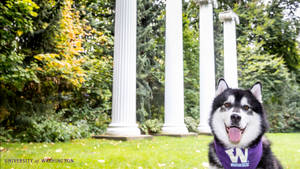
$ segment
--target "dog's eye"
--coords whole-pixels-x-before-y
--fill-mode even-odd
[[[242,105],[242,109],[246,111],[249,110],[250,107],[248,105],[244,105],[243,107]]]
[[[224,103],[224,106],[227,108],[231,107],[231,103]]]

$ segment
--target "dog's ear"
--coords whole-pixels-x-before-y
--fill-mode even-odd
[[[261,104],[262,102],[262,86],[260,82],[258,82],[254,84],[250,90],[251,92]]]
[[[219,95],[228,88],[228,86],[225,80],[223,78],[219,80],[217,89],[215,95],[218,96]]]

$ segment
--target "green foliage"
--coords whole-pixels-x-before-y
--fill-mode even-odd
[[[295,8],[299,7],[299,2],[294,0],[288,1],[275,0],[270,2],[265,5],[264,3],[259,3],[259,0],[257,0],[248,2],[244,5],[234,4],[234,11],[236,11],[239,17],[241,24],[238,25],[237,33],[239,37],[239,41],[242,45],[247,44],[253,43],[255,42],[261,44],[264,52],[277,57],[284,59],[285,63],[290,70],[294,71],[300,68],[300,57],[299,52],[300,50],[296,39],[299,34],[300,24],[300,18],[295,13]]]
[[[13,140],[13,138],[12,134],[13,130],[11,129],[5,129],[5,127],[0,127],[0,142],[8,142],[12,140]]]
[[[243,47],[239,44],[239,55],[238,60],[239,66],[238,64],[239,72],[239,81],[241,87],[248,88],[256,82],[254,81],[260,81],[263,85],[263,98],[265,102],[269,100],[280,102],[279,101],[283,99],[281,97],[283,93],[287,83],[290,83],[291,79],[289,72],[284,63],[283,59],[277,58],[274,56],[266,54],[261,54],[258,46],[253,49],[249,47]]]
[[[63,115],[64,122],[65,121],[69,123],[77,122],[83,120],[85,120],[89,128],[88,129],[89,132],[93,134],[97,134],[104,133],[106,130],[106,128],[111,120],[109,116],[106,113],[107,110],[106,110],[101,107],[93,108],[86,105],[87,106],[85,106],[81,108],[76,107],[66,108],[59,113]]]
[[[197,134],[198,130],[197,128],[199,123],[198,120],[197,120],[192,117],[188,116],[184,118],[184,121],[187,127],[189,132],[196,132]]]
[[[39,7],[37,4],[30,0],[9,0],[0,3],[0,38],[1,36],[0,45],[0,80],[1,84],[9,86],[11,90],[16,91],[22,91],[25,82],[32,81],[39,82],[39,80],[36,76],[34,72],[30,67],[36,65],[22,64],[26,56],[18,52],[20,49],[19,43],[21,35],[28,32],[32,32],[34,28],[33,22],[33,18],[37,16],[37,13],[35,12]]]
[[[84,138],[90,135],[90,129],[88,124],[86,120],[79,120],[74,123],[75,124],[59,121],[61,117],[52,115],[50,117],[49,115],[39,116],[38,115],[28,116],[23,113],[17,116],[16,122],[18,125],[13,128],[8,130],[3,127],[0,128],[4,132],[1,132],[0,139],[3,141],[7,141],[38,142],[49,142],[68,141],[72,139],[80,138]]]
[[[293,78],[291,83],[286,86],[285,85],[285,90],[282,94],[282,100],[281,100],[275,104],[271,102],[267,103],[266,106],[269,122],[271,127],[270,130],[272,132],[288,132],[299,131],[300,129],[300,94],[299,96],[300,91],[299,86],[296,82],[294,78]]]
[[[65,0],[61,1],[49,0],[27,1],[7,1],[0,4],[1,11],[0,16],[1,24],[7,22],[7,26],[3,25],[6,31],[0,30],[1,37],[3,37],[0,53],[2,59],[0,63],[0,91],[1,95],[0,106],[1,113],[0,121],[7,131],[2,137],[22,141],[65,141],[70,139],[86,137],[92,133],[103,133],[110,119],[112,74],[112,47],[113,43],[112,36],[112,19],[106,18],[99,14],[112,15],[113,9],[113,3],[101,1],[82,1],[75,6],[73,0]],[[52,117],[50,121],[40,119],[35,116],[46,116]],[[95,5],[103,5],[107,5],[96,11]],[[20,127],[27,123],[30,127]],[[91,21],[98,21],[100,18],[101,22],[96,23]]]
[[[239,45],[239,78],[240,86],[244,88],[250,88],[256,81],[260,81],[263,85],[263,100],[266,108],[270,123],[271,131],[274,132],[279,132],[299,130],[300,116],[299,108],[300,108],[299,102],[296,100],[300,100],[299,92],[300,92],[296,82],[292,77],[288,71],[284,63],[283,59],[275,57],[276,56],[265,54],[261,54],[259,48],[260,46],[252,48],[250,47],[243,47]]]
[[[139,127],[142,131],[143,133],[148,135],[149,134],[155,134],[160,132],[162,128],[163,124],[162,121],[161,121],[157,119],[149,119],[139,125]]]
[[[54,119],[46,119],[48,120],[41,119],[43,120],[32,121],[32,122],[31,126],[26,127],[26,129],[15,136],[16,140],[20,140],[26,142],[51,142],[68,141],[72,139],[84,138],[88,136],[89,136],[89,127],[86,122],[85,120],[78,121],[73,125],[72,123],[68,124],[63,122],[59,122]]]
[[[164,92],[163,84],[164,82],[164,59],[164,22],[165,24],[164,14],[165,4],[161,1],[153,1],[155,0],[148,1],[138,0],[137,5],[138,12],[137,21],[137,92],[137,118],[139,122],[143,123],[148,119],[155,118],[162,119],[164,102],[163,100]]]
[[[184,6],[186,12],[183,16],[183,38],[184,60],[184,90],[185,108],[185,112],[186,116],[199,120],[199,114],[200,116],[199,109],[199,32],[197,23],[191,21],[194,16],[195,18],[192,8],[196,8],[196,4],[192,3],[185,3]],[[185,123],[188,125],[190,124]]]

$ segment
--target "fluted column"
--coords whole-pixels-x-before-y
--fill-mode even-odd
[[[208,120],[211,109],[212,102],[215,95],[215,61],[214,50],[213,17],[213,5],[217,6],[216,1],[210,0],[198,0],[200,7],[199,19],[200,39],[200,68],[199,66],[200,72],[200,122],[198,128],[199,132],[207,134],[212,133],[208,124]]]
[[[167,0],[166,3],[166,46],[165,53],[166,51],[165,62],[165,116],[164,125],[162,129],[162,134],[187,134],[188,131],[184,123],[184,102],[183,63],[183,47],[182,16],[182,0]]]
[[[232,11],[230,11],[232,10],[221,13],[220,13],[219,17],[220,21],[224,22],[224,77],[229,86],[233,88],[238,88],[238,80],[237,65],[237,61],[236,40],[236,26],[239,22],[238,16]]]
[[[112,113],[112,121],[109,126],[107,130],[107,135],[119,135],[124,136],[140,135],[140,131],[136,122],[136,0],[116,0],[115,28],[114,50],[113,81],[113,90]]]

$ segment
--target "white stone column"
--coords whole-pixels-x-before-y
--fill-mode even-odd
[[[112,121],[109,126],[107,130],[107,135],[128,136],[133,136],[140,135],[140,131],[136,122],[136,0],[116,0],[115,28],[114,50],[113,81],[113,90],[112,113]]]
[[[237,61],[236,40],[236,24],[239,24],[239,20],[237,15],[232,11],[230,11],[232,10],[221,13],[220,13],[219,17],[220,21],[224,22],[224,77],[226,81],[231,88],[238,88],[238,80],[237,65]]]
[[[215,96],[215,67],[214,44],[214,37],[213,30],[214,32],[213,23],[213,5],[217,5],[216,0],[198,0],[200,7],[199,19],[200,39],[200,68],[199,66],[200,72],[200,122],[198,128],[199,132],[202,133],[207,134],[211,133],[210,126],[209,128],[208,122],[209,116],[211,109],[213,99]]]
[[[166,46],[165,53],[166,51],[165,60],[165,116],[164,125],[162,129],[162,134],[187,134],[188,131],[184,123],[184,93],[183,70],[183,50],[182,13],[182,0],[167,0],[166,3]]]

